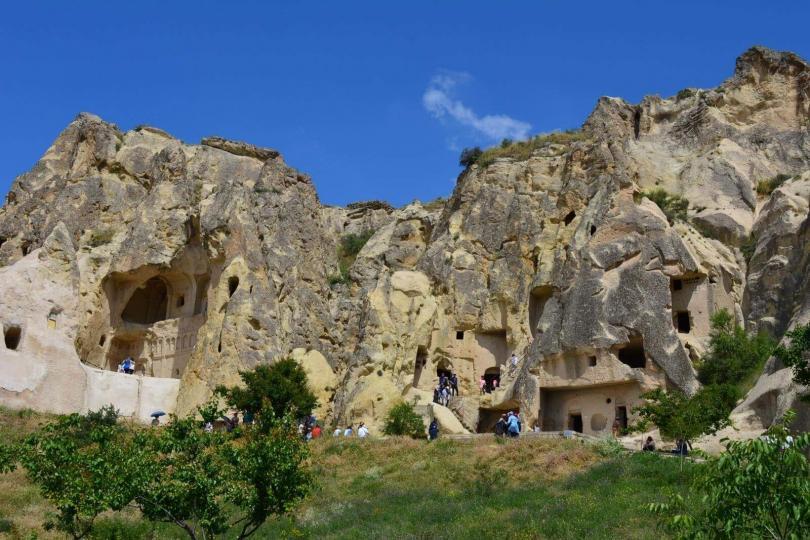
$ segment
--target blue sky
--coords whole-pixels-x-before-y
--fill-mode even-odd
[[[30,168],[58,134],[81,111],[90,111],[126,130],[143,123],[161,127],[186,142],[198,142],[203,136],[218,135],[279,149],[289,164],[312,175],[322,201],[330,205],[377,197],[398,205],[448,195],[459,172],[458,153],[464,146],[495,144],[500,138],[580,126],[600,95],[621,96],[635,103],[645,94],[671,95],[686,86],[712,87],[732,73],[735,58],[751,45],[760,44],[810,57],[810,2],[710,2],[576,2],[557,0],[350,2],[338,2],[157,2],[17,2],[4,5],[0,24],[0,188],[5,194],[15,176]]]

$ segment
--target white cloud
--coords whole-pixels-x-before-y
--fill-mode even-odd
[[[517,139],[524,139],[528,137],[531,125],[525,122],[514,119],[506,115],[488,115],[480,116],[453,96],[453,90],[457,85],[470,80],[471,76],[467,73],[449,72],[443,72],[432,79],[422,98],[423,106],[436,118],[450,117],[462,125],[470,127],[480,132],[493,140],[500,140],[504,138]]]

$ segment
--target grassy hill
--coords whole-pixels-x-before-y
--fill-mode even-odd
[[[648,503],[665,499],[670,492],[685,490],[692,471],[688,463],[682,469],[679,460],[649,455],[626,455],[576,441],[542,439],[500,440],[488,437],[465,441],[441,440],[431,443],[407,439],[367,440],[326,438],[313,442],[311,464],[318,480],[317,488],[292,515],[268,524],[257,533],[256,538],[573,538],[664,538],[645,508]],[[0,477],[0,526],[9,538],[58,538],[40,527],[49,507],[20,471]],[[106,515],[99,524],[96,538],[184,538],[178,529],[161,525],[155,528],[133,512]],[[0,411],[0,439],[14,440],[33,430],[44,418],[36,414]]]

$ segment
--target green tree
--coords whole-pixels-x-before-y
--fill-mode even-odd
[[[686,221],[688,208],[689,204],[688,200],[683,197],[669,193],[660,187],[652,190],[644,192],[643,195],[658,205],[667,218],[671,225],[675,220]]]
[[[667,392],[659,388],[641,395],[645,402],[633,410],[641,419],[632,427],[633,431],[647,431],[653,425],[658,427],[662,436],[672,439],[682,439],[688,443],[705,434],[712,434],[729,425],[729,414],[739,397],[739,392],[733,385],[710,385],[702,388],[691,397],[677,390]]]
[[[229,406],[239,410],[253,413],[261,426],[273,427],[273,419],[279,419],[289,412],[296,416],[308,414],[317,406],[317,399],[309,388],[305,371],[294,359],[286,358],[269,365],[260,365],[252,370],[239,372],[245,386],[225,387],[221,386],[215,391],[225,398]]]
[[[794,372],[794,381],[801,385],[810,386],[810,322],[808,324],[796,327],[784,335],[791,341],[788,346],[779,345],[774,352],[774,355],[782,361],[785,365],[793,368]],[[801,397],[805,401],[810,401],[810,394]]]
[[[753,375],[761,370],[766,360],[773,352],[775,345],[774,341],[766,334],[762,333],[751,335],[746,332],[744,328],[736,324],[732,315],[727,310],[721,309],[711,316],[711,328],[709,348],[698,370],[698,378],[702,384],[741,384]]]
[[[726,451],[717,457],[710,457],[704,465],[699,466],[693,489],[694,496],[701,499],[703,503],[695,504],[679,496],[666,503],[650,504],[650,510],[660,515],[664,528],[678,538],[709,538],[730,539],[746,538],[798,539],[810,537],[810,467],[804,453],[810,445],[810,434],[805,433],[793,438],[787,427],[793,419],[793,413],[788,413],[782,422],[772,427],[765,437],[746,441],[731,441],[726,444]]]
[[[45,529],[56,529],[75,539],[86,537],[91,532],[95,519],[102,513],[109,510],[121,510],[131,501],[143,475],[146,474],[147,452],[131,438],[117,421],[117,412],[111,406],[85,415],[73,414],[61,417],[25,439],[22,443],[1,452],[5,456],[3,470],[9,471],[19,464],[25,469],[31,482],[37,485],[43,497],[56,508],[56,512],[45,524]]]
[[[404,402],[400,402],[392,407],[388,412],[384,421],[384,425],[383,432],[387,435],[411,436],[413,438],[420,439],[425,437],[425,426],[421,417],[415,412],[414,408],[411,404]]]

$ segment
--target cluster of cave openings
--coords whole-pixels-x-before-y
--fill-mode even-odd
[[[618,360],[632,368],[646,368],[646,357],[642,335],[634,334],[630,338],[629,342],[617,350]]]
[[[701,294],[701,290],[701,285],[705,278],[698,276],[681,276],[671,278],[670,285],[673,325],[678,333],[688,334],[692,331],[693,327],[692,313],[690,311],[690,306],[693,302],[693,298],[696,293]]]
[[[538,330],[537,329],[539,322],[542,317],[546,304],[553,294],[553,289],[549,286],[541,286],[533,289],[530,295],[529,302],[529,323],[531,332],[533,339],[537,337]]]
[[[140,287],[135,290],[121,315],[123,321],[140,324],[151,324],[167,319],[168,297],[168,288],[165,281],[160,277],[156,276],[148,280]]]

